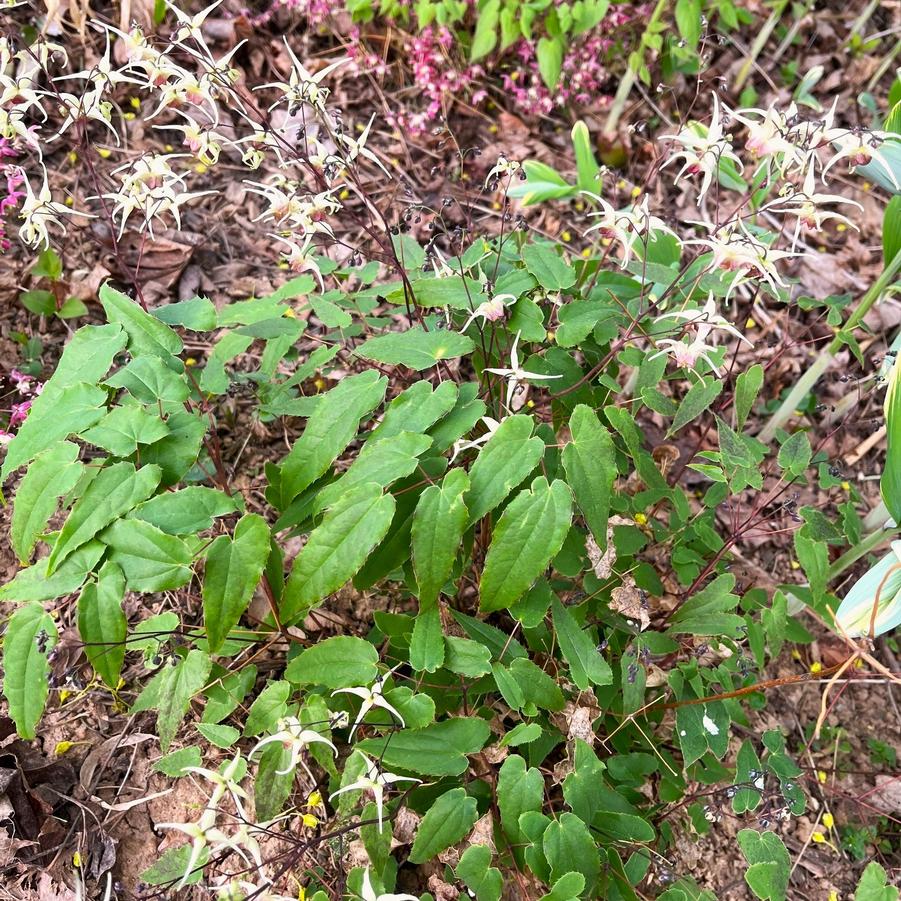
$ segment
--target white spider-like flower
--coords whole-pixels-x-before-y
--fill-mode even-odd
[[[45,169],[42,185],[36,194],[23,169],[22,174],[25,197],[18,206],[18,213],[22,223],[19,229],[20,237],[25,244],[34,248],[49,246],[49,226],[53,225],[60,228],[65,235],[66,229],[59,217],[63,215],[88,215],[68,208],[63,204],[53,201]]]
[[[278,88],[283,95],[269,107],[270,110],[287,100],[289,113],[304,103],[308,103],[320,111],[324,110],[329,90],[320,84],[325,78],[341,66],[349,62],[349,58],[343,58],[331,63],[314,74],[309,72],[298,60],[285,39],[285,46],[292,63],[292,69],[287,82],[273,82],[255,87],[254,90],[262,90],[268,88]]]
[[[362,890],[361,897],[362,901],[419,901],[418,897],[408,894],[387,893],[377,894],[371,882],[370,873],[370,869],[368,866],[364,871],[362,883]]]
[[[816,191],[814,169],[810,166],[806,173],[802,190],[790,193],[768,209],[772,211],[795,216],[797,219],[792,246],[796,246],[802,225],[819,232],[826,221],[833,220],[857,230],[857,226],[842,214],[822,208],[827,204],[847,203],[862,209],[862,205],[855,201],[838,195],[820,193]]]
[[[325,291],[324,281],[318,265],[309,252],[311,245],[312,237],[307,234],[302,243],[292,236],[286,237],[271,232],[270,236],[287,246],[287,250],[282,252],[282,258],[288,265],[289,270],[296,274],[309,271],[317,280],[321,290]]]
[[[517,161],[507,159],[504,155],[499,156],[496,165],[489,171],[484,183],[486,188],[491,184],[500,179],[522,171],[521,163]]]
[[[252,221],[271,221],[280,227],[286,227],[300,232],[305,236],[318,233],[333,234],[326,218],[341,209],[341,204],[327,191],[311,196],[300,196],[295,183],[283,179],[274,184],[246,182],[249,191],[263,197],[269,206]]]
[[[197,775],[210,782],[214,787],[208,806],[215,809],[226,793],[230,795],[237,811],[246,820],[246,813],[243,806],[243,801],[247,799],[247,793],[240,787],[240,782],[246,773],[246,766],[242,757],[238,753],[225,767],[221,772],[202,767],[185,767],[185,772]]]
[[[406,725],[403,717],[384,697],[383,693],[385,681],[398,667],[394,667],[377,678],[371,686],[362,686],[342,688],[332,691],[332,696],[339,694],[351,694],[361,699],[362,703],[349,735],[349,740],[353,740],[353,735],[367,713],[372,709],[377,707],[385,710],[399,721],[402,728]]]
[[[385,174],[390,176],[389,172],[375,153],[365,146],[375,117],[374,113],[358,138],[352,138],[342,132],[335,136],[343,151],[341,156],[331,156],[326,159],[326,163],[333,162],[340,168],[353,163],[360,157],[367,159],[376,164]]]
[[[460,440],[454,443],[453,450],[450,460],[451,464],[458,455],[468,449],[478,449],[484,444],[493,436],[500,424],[500,422],[490,417],[484,416],[480,420],[486,427],[487,431],[475,439],[467,440]]]
[[[601,211],[589,214],[599,220],[587,230],[586,234],[597,231],[604,238],[617,241],[622,247],[624,252],[620,267],[625,269],[634,254],[634,246],[645,238],[652,242],[656,232],[675,234],[662,220],[650,214],[648,207],[648,199],[646,195],[641,203],[631,208],[617,211],[598,195],[583,191],[584,194],[601,207]]]
[[[518,298],[514,295],[509,293],[497,295],[482,303],[471,313],[460,332],[464,333],[475,320],[480,318],[485,322],[495,322],[503,319],[507,307],[511,306]]]
[[[703,359],[718,376],[721,371],[708,354],[717,348],[715,344],[707,341],[714,329],[725,330],[752,348],[753,344],[730,323],[717,312],[715,300],[711,293],[702,309],[671,311],[658,316],[655,321],[659,322],[666,319],[684,320],[687,326],[696,327],[695,337],[688,343],[678,339],[663,338],[657,341],[657,347],[662,348],[648,359],[653,359],[667,354],[671,355],[678,366],[693,368],[699,359]]]
[[[728,225],[714,230],[710,238],[684,240],[685,245],[696,244],[709,248],[714,253],[710,268],[736,272],[728,290],[727,297],[740,284],[752,278],[759,278],[765,281],[778,297],[778,287],[787,288],[775,265],[778,260],[804,255],[793,251],[780,251],[774,249],[753,236],[741,222],[736,225]]]
[[[664,164],[663,169],[679,159],[685,162],[673,180],[677,183],[684,175],[703,175],[697,198],[699,204],[709,189],[723,160],[730,160],[740,172],[743,168],[743,164],[733,151],[730,136],[724,136],[719,101],[717,95],[712,93],[714,112],[710,124],[706,127],[696,122],[691,122],[676,135],[666,135],[661,137],[671,139],[682,145],[682,149],[674,153]]]
[[[380,771],[378,765],[364,754],[358,750],[357,751],[365,762],[366,774],[353,783],[342,787],[330,795],[330,800],[346,792],[357,790],[371,792],[377,809],[379,832],[383,831],[384,797],[386,789],[398,782],[405,782],[420,783],[421,780],[411,777],[404,777],[393,773]]]
[[[63,122],[51,140],[59,138],[73,125],[77,122],[86,122],[93,121],[100,122],[113,136],[117,145],[121,142],[119,136],[111,122],[111,116],[112,104],[102,99],[102,88],[95,88],[91,91],[87,92],[80,96],[66,92],[60,92],[57,96],[60,114],[63,118]]]
[[[512,412],[512,402],[515,396],[520,389],[520,385],[529,380],[545,380],[562,378],[562,374],[549,375],[527,371],[520,366],[518,348],[521,332],[517,331],[510,353],[510,368],[502,368],[486,367],[483,371],[503,376],[507,382],[507,386],[505,404],[506,408]]]
[[[872,131],[859,133],[842,129],[834,129],[825,136],[832,143],[837,144],[839,148],[822,170],[824,181],[828,170],[841,160],[847,160],[852,172],[858,167],[875,161],[885,171],[896,191],[900,187],[892,166],[879,148],[889,136],[885,132]]]
[[[109,32],[106,32],[106,46],[104,54],[99,61],[92,66],[79,72],[56,77],[54,81],[77,79],[89,81],[98,92],[107,90],[121,83],[141,84],[140,80],[124,73],[121,69],[115,67],[111,59],[111,44]]]
[[[771,159],[779,157],[778,164],[779,171],[783,174],[793,165],[803,166],[808,151],[799,147],[792,133],[789,123],[796,115],[796,109],[793,103],[784,114],[773,106],[766,110],[752,108],[730,111],[730,116],[747,128],[747,135],[745,146],[749,153],[757,157]]]
[[[277,771],[277,775],[284,775],[293,771],[300,762],[310,774],[302,756],[304,751],[310,744],[317,743],[324,744],[330,747],[337,756],[337,748],[326,736],[306,727],[295,716],[287,716],[278,720],[275,733],[260,740],[253,748],[248,756],[252,759],[259,750],[273,743],[278,743],[291,752],[287,766],[282,770]]]
[[[164,0],[166,6],[175,16],[179,24],[173,36],[173,41],[180,44],[192,39],[206,50],[206,45],[202,35],[201,29],[204,22],[208,17],[224,0],[217,0],[194,16],[190,16],[169,0]]]
[[[183,143],[191,152],[199,162],[209,167],[213,166],[218,162],[221,151],[221,145],[226,139],[211,128],[199,126],[188,114],[181,113],[187,124],[183,125],[170,124],[158,126],[160,128],[179,131],[184,135]]]
[[[9,113],[14,113],[20,116],[33,108],[39,112],[44,120],[48,117],[43,107],[42,92],[36,90],[34,78],[28,74],[15,77],[3,74],[3,66],[0,66],[0,108]]]

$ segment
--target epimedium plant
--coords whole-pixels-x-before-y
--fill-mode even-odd
[[[738,367],[736,352],[751,342],[722,315],[749,287],[777,301],[789,298],[777,234],[752,219],[759,210],[819,229],[841,199],[814,188],[837,159],[879,164],[882,137],[773,111],[737,111],[761,164],[752,179],[748,210],[707,220],[704,199],[743,166],[715,108],[710,125],[689,124],[676,138],[682,178],[699,176],[707,238],[684,238],[642,201],[620,211],[595,195],[597,244],[575,262],[517,225],[491,237],[438,230],[425,247],[397,227],[382,239],[385,218],[370,204],[362,221],[376,248],[366,265],[334,263],[312,241],[328,242],[344,189],[366,198],[358,167],[380,158],[327,115],[325,81],[336,65],[312,74],[291,54],[292,73],[268,87],[289,110],[308,110],[326,130],[301,159],[233,86],[238,78],[203,44],[198,18],[179,12],[171,46],[160,54],[140,32],[123,33],[130,63],[114,76],[110,58],[85,74],[88,99],[63,94],[64,129],[112,128],[106,95],[122,76],[148,78],[165,112],[174,97],[198,107],[184,129],[188,147],[211,167],[229,146],[209,111],[224,96],[241,105],[255,131],[230,143],[253,168],[270,156],[305,173],[252,183],[295,276],[274,293],[218,308],[204,297],[155,307],[106,283],[99,297],[106,321],[77,329],[6,447],[0,483],[17,475],[9,539],[24,568],[0,590],[9,617],[3,639],[4,696],[21,737],[34,737],[49,699],[62,618],[68,602],[95,679],[136,713],[154,713],[162,754],[155,768],[173,779],[191,775],[210,785],[207,803],[190,822],[157,824],[187,837],[143,875],[147,883],[180,889],[199,882],[225,898],[270,897],[287,871],[303,871],[308,896],[328,898],[328,877],[307,859],[310,851],[339,854],[338,839],[353,835],[359,850],[338,890],[369,901],[415,896],[395,893],[400,868],[444,863],[443,877],[483,901],[499,900],[505,878],[515,879],[522,896],[558,901],[583,897],[636,898],[646,887],[670,901],[710,897],[665,861],[678,830],[706,831],[726,810],[766,828],[805,809],[800,773],[777,730],[731,747],[731,725],[748,723],[741,697],[761,699],[759,673],[785,642],[809,637],[789,612],[789,588],[773,593],[739,583],[729,558],[742,536],[773,516],[790,486],[814,476],[826,490],[839,481],[803,430],[772,429],[778,447],[748,433],[765,377],[760,363]],[[174,157],[150,155],[126,165],[105,209],[114,232],[171,217],[201,193],[186,191]],[[287,454],[264,467],[265,495],[242,491],[219,442],[237,397],[257,420],[303,422]],[[826,544],[857,543],[861,524],[847,500],[840,529],[813,507],[800,507],[796,547],[814,610],[828,611]],[[760,899],[785,897],[791,861],[776,833],[741,830],[749,887]],[[26,180],[21,237],[40,246],[68,208],[52,201],[48,182],[37,190]],[[323,628],[331,601],[343,593],[371,600],[375,610],[358,635]],[[693,428],[702,437],[681,464],[666,441]],[[520,164],[502,158],[487,177],[491,190],[506,186]],[[26,113],[17,103],[3,126],[33,141]],[[840,302],[831,302],[829,322],[853,345]],[[185,336],[211,346],[201,367],[185,351]],[[173,62],[173,47],[191,48],[197,76]],[[580,177],[599,182],[590,152],[580,156]],[[270,858],[266,841],[274,832],[290,849]],[[36,75],[16,95],[39,103]],[[716,515],[727,503],[736,512],[731,532]],[[53,48],[15,50],[48,62]],[[885,886],[877,867],[865,879]]]

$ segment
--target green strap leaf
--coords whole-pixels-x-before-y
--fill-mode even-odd
[[[10,530],[11,544],[20,561],[27,562],[30,558],[37,540],[46,527],[49,520],[57,508],[59,498],[75,487],[84,470],[83,465],[76,461],[80,450],[76,445],[68,442],[61,442],[39,455],[32,463],[17,489]]]
[[[300,493],[322,475],[355,436],[361,419],[374,410],[383,399],[387,385],[387,379],[379,376],[378,372],[372,370],[345,378],[324,395],[309,420],[304,431],[282,464],[280,486],[280,507],[283,511]]]
[[[587,690],[590,683],[600,686],[611,684],[613,680],[611,668],[597,649],[596,645],[587,632],[582,629],[571,612],[563,606],[555,594],[552,601],[554,628],[561,652],[569,665],[572,682],[581,690]]]
[[[571,440],[564,448],[562,458],[567,480],[573,492],[576,501],[599,547],[605,549],[607,541],[607,525],[612,487],[617,473],[615,446],[609,432],[590,408],[580,404],[574,408],[570,421]]]
[[[435,604],[441,590],[451,573],[468,519],[468,512],[462,496],[469,488],[470,480],[463,469],[452,469],[447,474],[440,485],[433,485],[426,489],[420,497],[413,517],[412,532],[413,565],[419,592],[420,611],[424,610]]]
[[[110,688],[117,689],[126,649],[127,623],[122,607],[125,591],[125,577],[119,566],[111,562],[106,562],[100,571],[97,582],[90,582],[84,587],[78,600],[77,615],[78,630],[84,644],[86,655],[97,673]]]
[[[480,609],[485,613],[509,607],[525,593],[543,572],[562,547],[571,524],[572,514],[572,495],[567,484],[557,479],[549,486],[545,478],[537,477],[530,488],[521,491],[506,508],[497,525],[488,552],[480,584]]]
[[[470,831],[478,818],[477,802],[475,798],[468,796],[464,788],[454,788],[440,795],[431,805],[419,825],[409,857],[410,862],[416,864],[424,863],[464,838]]]
[[[327,511],[321,523],[310,535],[306,544],[295,559],[285,590],[281,606],[281,614],[284,622],[292,622],[305,611],[342,586],[360,570],[372,550],[384,537],[391,523],[395,508],[394,498],[389,494],[384,494],[378,484],[368,483],[351,490]]]
[[[270,548],[270,531],[266,520],[256,514],[246,514],[236,525],[233,538],[223,535],[216,539],[208,549],[203,586],[204,621],[211,652],[216,652],[222,645],[229,632],[237,623],[249,603],[267,562]]]
[[[77,501],[61,531],[48,561],[49,574],[72,553],[95,536],[108,525],[131,510],[134,506],[149,497],[160,483],[161,469],[154,465],[145,466],[138,470],[129,462],[120,462],[102,470],[93,480],[81,498]]]
[[[470,488],[465,497],[465,503],[470,515],[470,523],[476,522],[496,507],[533,471],[544,453],[544,442],[539,436],[532,437],[534,422],[531,416],[516,414],[503,420],[494,433],[481,450],[470,471]]]
[[[49,675],[48,652],[55,646],[58,636],[56,627],[52,618],[38,603],[31,603],[17,609],[10,619],[3,638],[3,693],[7,700],[10,715],[15,723],[18,734],[25,739],[35,739],[37,724],[43,712],[49,692]]]

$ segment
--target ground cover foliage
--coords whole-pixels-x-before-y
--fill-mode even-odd
[[[832,897],[898,899],[897,724],[890,725],[901,605],[901,419],[893,296],[901,266],[901,89],[872,9],[847,23],[842,48],[868,61],[868,86],[847,110],[839,72],[795,57],[811,8],[765,10],[718,4],[484,3],[232,6],[8,6],[0,46],[4,250],[16,269],[0,469],[11,563],[1,586],[3,694],[0,770],[3,866],[20,897],[285,899],[665,899]],[[466,147],[453,132],[452,105],[487,117],[490,147]],[[839,449],[843,430],[875,456],[875,478],[852,483]],[[738,878],[724,883],[685,848],[716,837]],[[754,84],[766,51],[783,60],[780,89],[764,102]],[[556,115],[555,154],[535,151],[526,123],[498,105],[502,97],[540,133]],[[867,264],[830,281],[860,229]],[[816,703],[771,716],[768,704],[797,689]],[[823,388],[836,371],[856,380],[852,393]],[[847,793],[837,782],[848,771],[875,783]],[[242,236],[227,230],[225,209],[240,209]],[[716,74],[722,47],[733,48],[729,77]],[[383,138],[394,127],[407,161]]]

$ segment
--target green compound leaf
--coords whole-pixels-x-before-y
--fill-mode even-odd
[[[100,531],[150,496],[159,484],[162,473],[160,467],[153,465],[145,466],[138,470],[129,462],[120,462],[104,469],[96,476],[80,499],[76,503],[62,529],[48,561],[49,574],[78,548],[95,537]]]
[[[387,334],[372,338],[358,348],[357,353],[366,359],[387,364],[400,364],[414,370],[421,371],[434,366],[438,361],[462,356],[471,353],[475,348],[473,342],[466,336],[448,330],[426,332],[422,327],[417,326],[405,332]]]
[[[611,436],[593,411],[585,405],[578,405],[574,409],[570,419],[570,428],[572,439],[563,450],[562,459],[568,482],[573,492],[576,501],[599,547],[605,548],[607,539],[607,525],[612,487],[617,473],[615,449]]]
[[[382,487],[372,482],[353,488],[327,511],[320,525],[314,529],[305,545],[295,559],[283,596],[280,610],[284,623],[292,622],[301,614],[341,587],[360,570],[372,550],[384,537],[391,523],[395,508],[394,498],[389,494],[382,494]]]
[[[785,901],[791,869],[791,858],[779,836],[771,832],[759,833],[751,829],[743,829],[738,834],[739,845],[749,865],[745,875],[745,879],[754,895],[762,901]]]
[[[241,502],[238,496],[230,497],[223,492],[203,486],[191,486],[180,490],[160,494],[139,505],[128,514],[128,518],[143,520],[172,535],[190,535],[212,528],[214,519],[241,510]]]
[[[115,408],[108,413],[94,426],[82,433],[82,439],[107,451],[115,457],[126,457],[134,453],[140,445],[151,444],[169,435],[169,429],[156,411],[139,406],[121,406]]]
[[[470,479],[463,469],[451,469],[439,485],[432,485],[422,493],[413,516],[412,533],[413,565],[419,591],[420,610],[427,609],[436,602],[440,591],[450,576],[468,519],[468,512],[462,496],[469,489]]]
[[[470,831],[478,818],[477,803],[476,799],[468,796],[464,788],[455,788],[439,796],[431,805],[419,825],[408,860],[415,864],[424,863],[464,838]]]
[[[8,703],[9,713],[15,724],[18,734],[25,739],[35,739],[37,724],[43,712],[49,692],[49,675],[48,652],[55,646],[58,636],[56,627],[52,618],[38,603],[31,603],[17,609],[10,619],[3,637],[3,693]]]
[[[288,681],[297,684],[316,684],[331,689],[370,684],[378,676],[378,652],[375,646],[369,642],[353,636],[337,636],[323,640],[303,651],[289,662],[284,676]]]
[[[111,287],[109,282],[100,287],[99,298],[109,321],[120,324],[128,336],[128,347],[133,356],[148,354],[159,357],[174,371],[179,372],[183,371],[183,364],[176,357],[183,349],[182,341],[174,331],[158,319],[146,312],[132,299]]]
[[[120,520],[102,532],[100,539],[113,550],[111,559],[123,569],[129,590],[143,592],[152,592],[170,590],[180,587],[190,581],[192,556],[190,549],[182,539],[168,534],[145,522],[138,520]]]
[[[78,630],[84,645],[85,653],[97,673],[110,688],[117,689],[126,649],[127,623],[122,607],[125,591],[125,576],[115,563],[107,562],[100,571],[96,582],[90,582],[84,587],[78,600],[77,615]]]
[[[42,453],[31,464],[17,489],[10,530],[11,543],[20,561],[25,562],[29,560],[35,545],[57,507],[59,498],[75,487],[84,470],[83,465],[76,461],[80,450],[76,445],[68,442],[60,442]]]
[[[572,495],[566,483],[556,479],[550,486],[544,477],[537,477],[530,488],[521,491],[506,508],[495,529],[486,559],[480,583],[480,609],[485,613],[508,608],[525,593],[544,571],[562,547],[571,524],[572,514]]]
[[[360,374],[347,377],[323,396],[307,423],[303,433],[281,465],[280,508],[284,510],[300,493],[322,475],[355,436],[361,420],[382,402],[388,380],[371,370]]]
[[[183,403],[190,394],[190,389],[184,377],[177,374],[167,367],[158,356],[142,356],[134,359],[107,379],[105,385],[116,388],[124,388],[140,403]]]
[[[544,441],[538,436],[531,437],[535,422],[529,415],[518,414],[508,417],[502,422],[481,450],[469,473],[471,486],[465,497],[471,523],[479,520],[496,507],[533,471],[544,453]]]
[[[381,760],[382,765],[389,770],[397,769],[429,776],[456,776],[464,773],[469,764],[466,755],[478,753],[490,737],[490,728],[488,722],[476,717],[452,717],[422,729],[397,731],[383,737],[367,739],[357,743],[358,748],[372,757]]]
[[[207,554],[203,586],[204,621],[211,653],[219,650],[230,630],[236,625],[247,606],[261,577],[270,553],[270,531],[266,520],[255,514],[246,514],[236,525],[233,537],[223,535],[216,539],[210,547]]]

